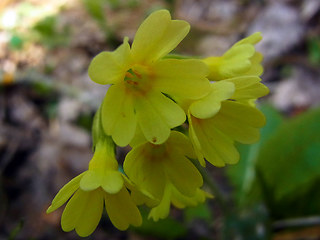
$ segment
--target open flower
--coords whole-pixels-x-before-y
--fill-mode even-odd
[[[203,182],[201,175],[197,169],[186,156],[195,157],[192,146],[187,137],[181,133],[176,131],[172,131],[170,136],[166,142],[160,145],[156,145],[148,142],[145,140],[143,143],[135,145],[131,151],[127,155],[124,162],[124,170],[130,180],[140,188],[149,193],[157,200],[162,200],[166,186],[169,183],[173,185],[176,189],[184,195],[192,197],[196,192],[198,188],[202,186]]]
[[[185,113],[177,104],[165,95],[196,99],[205,96],[209,90],[209,82],[206,78],[209,69],[202,61],[193,59],[167,59],[163,58],[177,46],[187,34],[190,28],[187,22],[179,20],[172,20],[168,11],[161,10],[151,14],[140,26],[135,36],[131,48],[126,37],[121,46],[112,52],[102,52],[94,58],[89,67],[89,77],[98,84],[112,84],[106,94],[102,108],[102,124],[107,135],[111,135],[116,144],[120,146],[125,146],[131,142],[138,124],[149,143],[162,144],[167,140],[170,134],[170,129],[181,125],[185,120]]]
[[[130,224],[137,226],[141,225],[142,219],[139,211],[126,188],[124,183],[125,179],[118,170],[118,165],[114,155],[114,150],[113,146],[102,140],[97,143],[95,152],[93,157],[89,164],[89,170],[77,176],[68,183],[61,189],[53,200],[51,205],[46,212],[49,213],[54,211],[68,201],[61,218],[61,226],[64,231],[71,231],[75,229],[78,235],[84,237],[89,235],[94,231],[98,224],[102,215],[104,205],[109,217],[114,226],[121,230],[126,230]]]
[[[200,162],[204,167],[205,163],[204,158],[212,164],[220,167],[226,164],[233,164],[238,162],[239,158],[239,154],[234,145],[235,141],[246,144],[250,144],[259,140],[259,130],[265,123],[264,115],[256,108],[247,102],[268,94],[268,88],[260,83],[260,78],[255,76],[243,76],[211,83],[211,91],[207,96],[202,99],[195,101],[186,100],[181,102],[185,104],[184,109],[188,110],[189,130],[189,135],[194,148]]]
[[[230,78],[238,76],[251,75],[260,76],[263,71],[261,64],[263,58],[262,54],[256,51],[254,45],[258,43],[262,39],[261,32],[256,32],[248,37],[241,40],[233,45],[223,56],[217,57],[209,57],[203,60],[209,67],[210,71],[208,78],[214,81]]]

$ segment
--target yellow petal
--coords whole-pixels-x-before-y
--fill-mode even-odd
[[[206,198],[206,192],[198,188],[194,196],[190,197],[184,195],[180,193],[177,189],[173,188],[172,191],[172,195],[171,200],[173,205],[176,207],[181,209],[186,207],[189,206],[195,206],[199,204],[204,202]]]
[[[84,192],[80,188],[70,200],[67,205],[62,215],[61,220],[61,225],[63,230],[67,232],[75,229],[79,236],[85,237],[89,235],[94,231],[98,224],[100,220],[102,214],[103,206],[103,197],[100,191],[98,190],[88,192]]]
[[[114,194],[120,191],[124,184],[123,178],[120,172],[114,171],[106,171],[103,176],[101,186],[107,193]]]
[[[173,50],[182,40],[186,36],[189,31],[190,27],[188,23],[184,21],[178,20],[171,20],[170,13],[166,10],[160,10],[151,14],[140,26],[136,33],[132,46],[132,54],[134,59],[139,62],[153,62],[158,59],[164,56]]]
[[[255,45],[256,44],[263,39],[262,38],[261,32],[256,32],[251,35],[239,41],[235,44],[233,45],[235,46],[243,44],[251,44]]]
[[[155,83],[154,87],[162,92],[166,93],[170,95],[180,97],[192,99],[197,99],[203,97],[210,92],[210,86],[209,82],[206,78],[209,72],[208,68],[202,61],[193,59],[184,60],[174,59],[164,59],[156,63],[154,68],[155,70]]]
[[[191,163],[189,159],[179,153],[180,152],[170,151],[168,155],[167,159],[162,159],[164,160],[165,170],[169,178],[172,183],[181,193],[185,195],[190,196],[194,195],[197,188],[203,185],[203,181],[201,175],[195,166]]]
[[[88,193],[88,196],[86,204],[79,219],[78,220],[76,225],[75,230],[79,236],[84,237],[86,237],[93,233],[100,221],[102,215],[104,203],[103,200],[103,194],[100,190],[96,190]]]
[[[132,102],[132,97],[126,90],[124,84],[120,83],[110,87],[104,99],[101,112],[102,116],[102,124],[105,131],[107,135],[111,135],[116,144],[123,147],[129,144],[133,137],[135,132],[137,123]]]
[[[178,105],[168,98],[162,94],[157,92],[153,92],[148,95],[139,97],[135,101],[135,107],[137,118],[139,125],[147,140],[155,144],[161,144],[167,140],[170,134],[170,129],[176,127],[180,125],[184,122],[186,117],[184,112]]]
[[[95,171],[89,170],[84,174],[80,182],[80,188],[84,191],[91,191],[99,187],[100,187],[101,183],[101,176],[98,175]]]
[[[239,45],[235,45],[230,48],[227,52],[225,52],[223,56],[225,60],[239,61],[251,58],[254,54],[255,53],[255,49],[253,45],[249,44],[243,44]],[[238,66],[233,66],[236,67]]]
[[[136,132],[132,140],[131,139],[130,145],[132,148],[141,144],[148,142],[143,133],[139,125],[138,125],[136,129]]]
[[[165,175],[163,171],[162,160],[161,162],[162,153],[161,155],[156,152],[153,153],[152,149],[150,149],[150,143],[146,143],[138,146],[134,148],[127,154],[123,165],[124,171],[130,179],[142,189],[150,193],[157,199],[161,199],[164,190],[165,184]],[[159,148],[163,146],[160,144]]]
[[[215,116],[212,122],[219,130],[233,139],[239,142],[246,144],[251,144],[259,140],[260,133],[259,128],[264,125],[265,119],[263,115],[260,111],[255,108],[245,104],[230,102],[223,103],[222,108],[218,115]]]
[[[255,76],[240,76],[242,77],[237,77],[229,79],[227,79],[224,81],[231,82],[235,85],[235,90],[234,94],[229,98],[239,100],[250,99],[256,99],[260,97],[264,96],[268,94],[269,90],[266,86],[259,82],[262,80],[259,77]]]
[[[99,84],[113,84],[123,80],[127,70],[129,69],[129,64],[131,60],[130,55],[130,47],[128,43],[128,39],[126,38],[123,43],[123,44],[118,47],[115,51],[111,52],[103,52],[97,55],[92,61],[89,66],[88,73],[91,79],[95,82]]]
[[[245,74],[246,75],[253,75],[258,76],[262,75],[263,71],[263,66],[262,68],[261,62],[263,58],[263,55],[261,53],[257,52],[255,52],[255,53],[250,59],[251,63],[251,67],[250,68]]]
[[[81,216],[83,211],[85,210],[86,204],[90,193],[89,192],[85,192],[80,189],[76,191],[76,192],[73,196],[69,201],[66,206],[61,217],[61,226],[63,230],[63,231],[67,232],[71,231],[76,228],[77,223]]]
[[[158,221],[160,219],[164,219],[169,216],[171,201],[171,184],[167,184],[166,188],[165,189],[164,194],[158,206],[152,208],[148,216],[149,220],[151,217],[154,221]]]
[[[81,179],[85,173],[85,172],[81,174],[74,178],[69,182],[62,188],[60,190],[55,197],[52,202],[51,206],[47,209],[47,213],[50,213],[54,211],[64,204],[72,195],[79,187],[79,184]]]
[[[204,167],[206,166],[206,162],[205,162],[203,154],[201,149],[201,145],[193,127],[192,116],[191,118],[190,112],[188,112],[189,130],[189,137],[193,146],[198,160],[202,167]]]
[[[211,88],[212,88],[211,92],[205,97],[191,104],[190,109],[190,113],[194,116],[201,119],[204,119],[212,117],[220,110],[221,105],[221,101],[223,101],[231,97],[235,91],[235,87],[233,83],[224,81],[219,81],[221,82],[215,82],[211,84]]]
[[[233,118],[233,119],[237,120],[238,124],[247,124],[253,127],[259,128],[264,126],[265,124],[265,117],[257,108],[249,106],[249,105],[236,102],[232,101],[226,101],[222,103],[223,113],[225,117]]]
[[[202,152],[207,161],[208,161],[215,166],[220,167],[225,166],[225,163],[232,164],[238,162],[239,158],[239,154],[235,148],[233,144],[233,140],[222,133],[215,127],[212,123],[213,118],[203,120],[192,117],[192,121],[194,130],[197,137],[200,143]]]
[[[125,187],[116,194],[111,194],[105,193],[105,204],[108,215],[110,219],[114,226],[120,230],[126,230],[130,224],[134,226],[140,226],[142,222],[142,219],[139,211],[137,207],[132,200],[128,192]]]
[[[187,136],[186,137],[183,133],[176,131],[171,131],[171,134],[167,142],[167,146],[169,147],[173,146],[175,151],[179,151],[181,154],[191,158],[195,158],[196,157],[195,154],[193,147]]]

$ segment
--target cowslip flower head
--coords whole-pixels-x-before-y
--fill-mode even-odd
[[[149,193],[156,199],[160,201],[163,197],[167,184],[172,184],[178,191],[187,196],[193,197],[198,188],[202,186],[203,182],[202,176],[197,169],[186,156],[191,157],[195,157],[191,143],[185,135],[176,131],[172,131],[169,138],[165,143],[158,145],[153,144],[145,140],[141,143],[136,142],[131,151],[127,155],[124,162],[124,170],[130,180],[140,188]]]
[[[194,148],[201,165],[205,166],[204,158],[212,164],[219,167],[225,166],[225,164],[234,164],[238,162],[239,158],[239,154],[234,145],[235,141],[246,144],[251,144],[259,140],[259,130],[265,123],[265,117],[257,108],[247,103],[252,99],[254,100],[268,93],[268,88],[260,83],[260,78],[255,76],[243,76],[211,83],[211,91],[205,98],[195,101],[186,101],[184,108],[188,111],[189,129],[189,135]]]
[[[216,81],[220,80],[234,77],[238,76],[251,75],[259,76],[262,74],[263,70],[261,63],[263,56],[262,54],[256,51],[254,45],[261,41],[262,37],[260,32],[256,32],[248,37],[241,40],[233,45],[223,56],[217,57],[209,57],[202,60],[208,65],[210,70],[209,77],[208,75],[209,80]]]
[[[95,147],[95,152],[93,157],[89,164],[89,169],[73,179],[62,188],[54,198],[50,207],[48,208],[47,213],[51,213],[68,201],[61,218],[61,225],[63,230],[67,232],[75,229],[78,235],[84,237],[90,235],[96,228],[101,218],[104,206],[110,219],[114,226],[120,230],[126,230],[130,224],[137,226],[141,225],[142,219],[139,211],[124,184],[125,178],[118,170],[118,164],[114,156],[114,147],[110,144],[110,140],[100,140]]]
[[[187,22],[179,20],[172,20],[168,10],[160,10],[151,14],[141,25],[138,29],[131,47],[125,37],[123,44],[112,52],[102,52],[93,59],[89,67],[89,76],[95,82],[101,84],[112,84],[108,90],[104,99],[101,113],[103,127],[107,135],[111,135],[116,144],[120,146],[127,146],[133,138],[138,125],[146,139],[153,144],[162,144],[169,138],[171,129],[182,124],[186,118],[184,111],[166,95],[194,99],[202,98],[208,93],[209,83],[206,77],[209,71],[207,66],[201,60],[191,59],[170,59],[164,57],[176,47],[189,32],[190,27]]]

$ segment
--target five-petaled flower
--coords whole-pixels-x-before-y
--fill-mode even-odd
[[[174,97],[186,97],[192,99],[197,99],[205,96],[210,88],[209,82],[206,77],[209,71],[207,66],[201,60],[191,59],[169,59],[163,58],[176,47],[186,35],[190,28],[187,22],[179,20],[172,20],[168,11],[161,10],[151,14],[139,27],[131,47],[126,37],[121,46],[113,52],[102,52],[94,58],[89,67],[89,75],[92,80],[100,84],[112,84],[105,97],[102,108],[102,124],[107,135],[111,135],[116,144],[120,146],[126,146],[133,138],[138,124],[149,143],[161,144],[167,140],[170,134],[170,129],[181,125],[186,119],[185,113],[177,104],[164,94]]]
[[[110,140],[101,138],[95,147],[95,152],[93,157],[89,164],[89,169],[83,173],[74,178],[61,189],[53,200],[51,206],[48,208],[47,213],[53,212],[60,207],[67,201],[68,201],[61,218],[61,225],[63,230],[68,232],[75,229],[79,236],[85,237],[91,234],[97,226],[101,218],[104,206],[110,219],[114,226],[121,230],[126,230],[130,224],[137,226],[141,225],[142,219],[139,211],[136,205],[133,201],[125,185],[126,178],[118,171],[118,164],[115,158],[113,144],[110,144]]]

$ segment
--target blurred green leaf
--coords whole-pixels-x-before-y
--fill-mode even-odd
[[[76,120],[76,124],[89,132],[91,131],[93,121],[93,117],[91,113],[83,113],[81,114],[80,114]]]
[[[266,118],[266,126],[261,129],[261,133],[260,140],[258,143],[251,145],[238,144],[237,146],[240,153],[241,158],[238,164],[234,165],[228,166],[227,170],[227,174],[234,188],[235,199],[239,206],[247,202],[248,192],[250,192],[252,185],[255,180],[255,166],[260,149],[263,145],[272,135],[277,128],[281,125],[283,121],[282,117],[272,106],[268,105],[262,105],[260,108],[264,114]]]
[[[20,36],[16,35],[13,35],[11,38],[9,43],[11,48],[16,50],[20,50],[22,48],[23,44],[23,40]]]
[[[105,1],[106,0],[82,0],[83,3],[86,9],[91,16],[102,25],[106,23],[106,20],[103,9]]]
[[[320,126],[319,122],[320,116],[320,108],[302,115],[282,125],[279,129],[264,145],[260,152],[257,163],[257,169],[260,175],[260,183],[264,185],[264,193],[269,195],[271,202],[271,206],[275,206],[286,198],[286,204],[294,208],[290,203],[296,202],[299,197],[304,197],[299,194],[307,189],[311,191],[317,191],[317,189],[310,189],[315,183],[320,180]],[[320,203],[317,209],[319,214],[320,207]],[[296,214],[304,214],[302,211]]]
[[[212,217],[211,210],[208,205],[207,202],[206,202],[193,207],[187,207],[184,211],[184,217],[186,222],[192,222],[192,220],[197,219],[206,220],[204,221],[210,222],[212,221]]]
[[[309,58],[310,62],[316,64],[320,64],[320,39],[318,36],[317,38],[313,38],[308,41],[308,50]]]
[[[265,143],[261,149],[257,161],[257,172],[259,181],[255,185],[252,191],[258,193],[257,188],[261,189],[264,199],[268,205],[274,218],[278,218],[298,216],[309,214],[320,214],[320,194],[317,194],[318,190],[317,182],[320,183],[320,126],[319,122],[320,116],[320,109],[311,111],[286,122],[279,127]],[[311,197],[310,199],[305,197]]]
[[[17,236],[21,231],[24,225],[24,221],[22,220],[20,220],[18,224],[16,226],[10,233],[10,236],[9,234],[8,240],[12,240],[16,239]]]
[[[64,28],[60,29],[58,27],[58,20],[57,16],[47,16],[38,22],[33,26],[33,30],[37,33],[38,33],[38,37],[36,34],[36,39],[45,45],[51,48],[58,46],[62,46],[67,45],[69,41],[70,30],[66,25]]]
[[[57,22],[57,18],[54,16],[48,16],[43,19],[35,24],[34,29],[35,30],[39,32],[41,34],[45,36],[50,37],[54,36],[56,32],[55,30]]]
[[[148,213],[145,209],[141,209],[141,214],[143,218],[143,222],[141,226],[137,228],[134,228],[135,231],[141,234],[155,237],[165,239],[173,239],[180,238],[184,237],[187,233],[187,228],[181,223],[174,219],[169,216],[168,218],[155,222],[152,220],[148,219]]]
[[[108,2],[109,4],[112,9],[116,9],[120,7],[121,5],[121,4],[120,0],[108,0]]]

